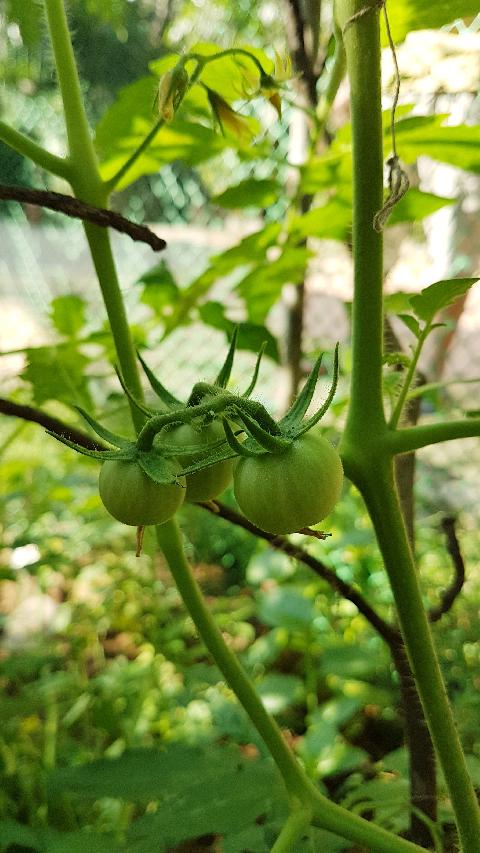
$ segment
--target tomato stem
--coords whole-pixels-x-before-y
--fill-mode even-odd
[[[382,235],[373,228],[373,220],[383,201],[382,122],[380,88],[380,52],[379,3],[373,0],[336,0],[337,23],[343,33],[350,86],[352,128],[354,217],[353,221],[354,295],[352,317],[352,363],[351,400],[346,427],[340,446],[345,472],[362,493],[372,520],[394,596],[405,646],[433,741],[445,775],[464,853],[477,853],[480,834],[480,813],[442,678],[421,596],[415,564],[401,514],[393,470],[394,453],[421,446],[422,435],[433,436],[435,426],[398,430],[387,427],[382,398],[383,277],[382,254]],[[460,434],[463,430],[445,430],[442,424],[437,431],[437,441]],[[404,399],[400,399],[391,424],[395,427]]]

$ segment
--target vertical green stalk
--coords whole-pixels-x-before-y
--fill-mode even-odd
[[[380,47],[378,5],[374,0],[339,0],[337,24],[343,32],[350,86],[353,160],[353,234],[354,294],[352,314],[352,380],[349,418],[354,420],[363,415],[363,424],[367,419],[369,430],[384,425],[382,390],[382,366],[383,328],[378,321],[382,315],[383,237],[373,229],[374,215],[383,205],[383,165],[380,63]],[[352,16],[363,10],[363,14],[353,21]]]
[[[70,153],[70,179],[75,195],[86,202],[103,207],[108,205],[108,192],[100,176],[97,159],[85,111],[63,0],[45,0],[48,25],[62,98]],[[129,328],[112,252],[109,234],[106,230],[84,222],[84,228],[99,281],[121,370],[127,385],[137,399],[142,399],[143,394],[135,357],[135,351]],[[137,429],[141,427],[143,418],[136,408],[131,406],[132,418]]]
[[[48,25],[57,71],[58,80],[62,98],[70,155],[78,182],[89,189],[90,198],[83,199],[93,204],[102,204],[102,183],[99,175],[96,155],[84,107],[79,78],[74,56],[63,0],[45,0]]]
[[[480,849],[480,814],[475,792],[471,782],[454,720],[445,689],[421,595],[416,569],[408,543],[395,486],[392,460],[380,460],[376,466],[372,459],[371,471],[360,486],[372,521],[393,591],[401,630],[434,745],[442,767],[456,818],[463,853],[477,853]]]
[[[382,129],[381,121],[379,7],[375,0],[337,0],[337,22],[343,33],[351,91],[353,162],[355,289],[353,315],[353,360],[351,405],[341,446],[346,473],[362,493],[372,520],[394,595],[404,642],[435,748],[444,772],[456,818],[463,853],[480,853],[480,817],[477,803],[445,690],[421,596],[414,559],[410,550],[395,487],[392,455],[388,449],[391,432],[386,426],[382,398],[383,277],[382,260],[382,237],[373,228],[373,216],[382,207],[383,193]]]

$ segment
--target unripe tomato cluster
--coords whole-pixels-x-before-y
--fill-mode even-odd
[[[163,523],[171,518],[180,507],[185,499],[194,502],[208,501],[218,496],[231,481],[233,472],[234,491],[237,502],[246,517],[260,529],[273,534],[292,533],[319,522],[329,514],[340,497],[343,477],[342,465],[337,450],[315,429],[296,439],[282,452],[240,458],[234,466],[229,458],[183,477],[180,471],[198,461],[204,450],[181,456],[181,462],[173,463],[180,475],[176,484],[158,484],[151,480],[135,461],[109,460],[102,465],[99,482],[100,497],[106,508],[113,517],[127,525],[140,526]],[[206,448],[224,437],[223,428],[219,421],[214,421],[198,430],[188,423],[167,430],[165,438],[169,445],[183,448],[195,445]]]

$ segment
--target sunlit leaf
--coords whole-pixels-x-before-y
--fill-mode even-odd
[[[459,278],[457,279],[443,280],[435,283],[425,288],[418,294],[411,297],[410,302],[415,314],[421,319],[429,323],[431,322],[437,312],[451,304],[458,298],[466,293],[479,280],[476,278]]]
[[[228,208],[267,207],[274,203],[277,199],[281,191],[280,185],[275,180],[269,179],[258,179],[250,178],[228,188],[222,193],[212,198],[212,202],[223,207]]]
[[[428,0],[398,0],[388,6],[388,12],[392,35],[395,42],[402,41],[411,30],[437,29],[458,19],[463,19],[476,16],[478,12],[478,2],[474,0],[438,0],[434,4]],[[382,21],[382,39],[384,46],[388,43]]]
[[[51,318],[54,326],[61,334],[67,337],[75,337],[85,324],[86,321],[85,316],[86,303],[79,295],[63,295],[52,300],[51,307]]]

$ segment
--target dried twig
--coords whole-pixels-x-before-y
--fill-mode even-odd
[[[50,191],[39,190],[18,186],[0,184],[0,200],[12,200],[43,207],[63,213],[70,217],[80,219],[105,228],[109,227],[115,230],[130,236],[132,240],[146,243],[155,251],[160,251],[166,248],[166,241],[155,234],[148,228],[133,222],[114,211],[96,207],[69,196]]]

